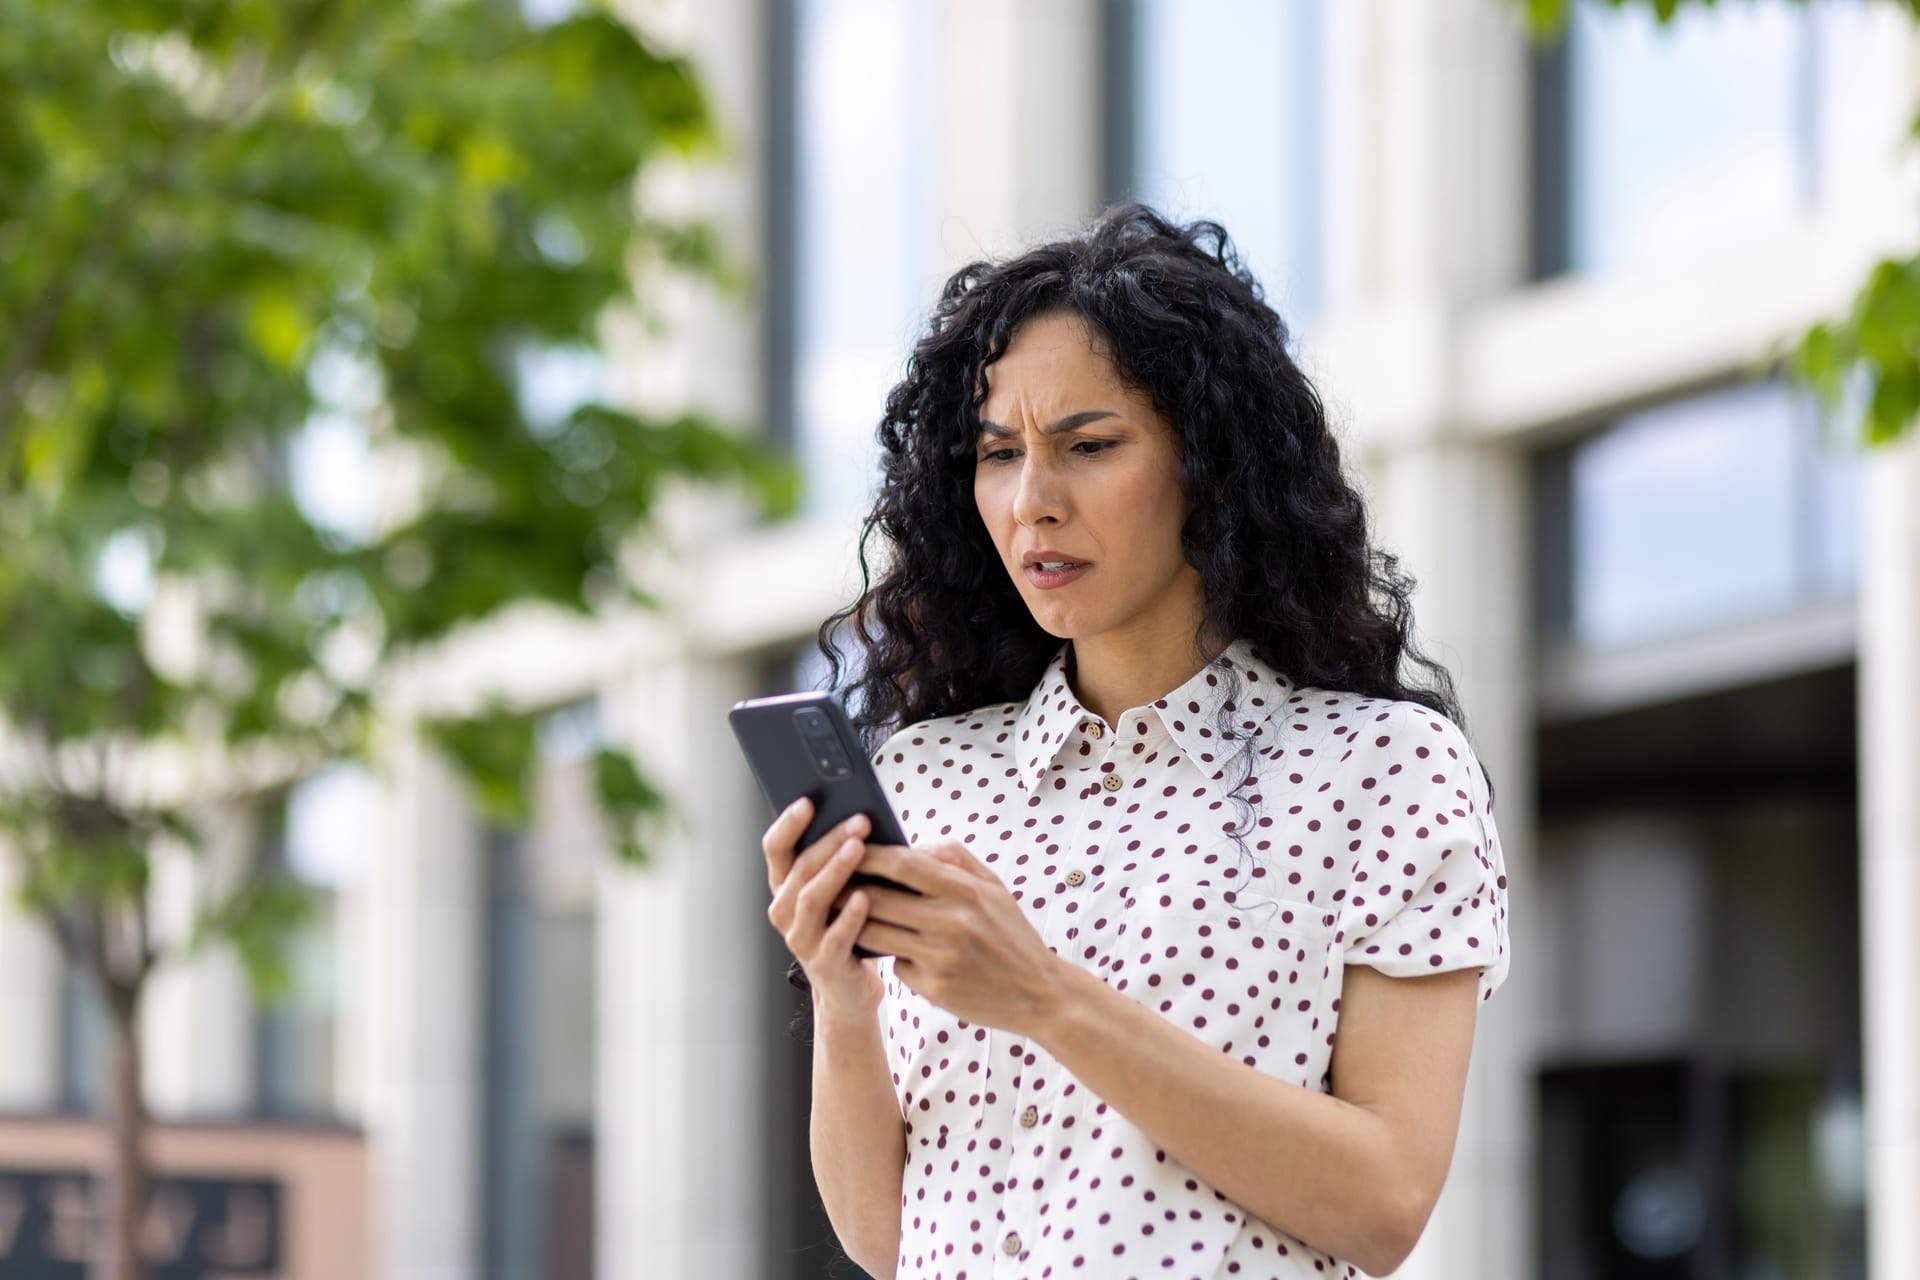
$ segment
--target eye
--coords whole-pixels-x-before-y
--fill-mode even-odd
[[[1093,456],[1114,446],[1116,441],[1081,440],[1071,447],[1075,450],[1086,449],[1081,455],[1087,457]],[[1001,455],[1009,455],[1018,451],[1010,447],[990,451],[979,456],[979,461],[985,463],[997,463],[1007,460]]]

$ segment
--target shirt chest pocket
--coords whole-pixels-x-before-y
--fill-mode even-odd
[[[1171,890],[1134,896],[1125,909],[1113,949],[1116,987],[1191,1035],[1269,1075],[1317,1089],[1328,1059],[1336,1017],[1331,1005],[1337,974],[1336,913],[1304,902],[1255,898],[1234,905],[1189,893],[1185,901]]]

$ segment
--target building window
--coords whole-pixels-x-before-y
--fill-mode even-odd
[[[1323,236],[1326,171],[1324,160],[1324,0],[1130,0],[1129,65],[1121,70],[1132,99],[1119,114],[1133,136],[1117,153],[1126,171],[1117,175],[1118,194],[1145,201],[1179,220],[1212,217],[1227,228],[1275,309],[1294,328],[1318,315],[1325,303]]]
[[[1883,56],[1882,18],[1863,3],[1790,3],[1786,0],[1683,9],[1664,27],[1649,6],[1608,6],[1585,0],[1574,6],[1563,42],[1542,56],[1536,83],[1536,274],[1621,273],[1677,267],[1703,255],[1724,255],[1774,240],[1822,204],[1836,203],[1861,173],[1891,164],[1895,136],[1886,126],[1899,118],[1898,64]]]
[[[1655,808],[1625,808],[1617,793],[1598,797],[1581,811],[1544,812],[1537,865],[1540,938],[1554,940],[1540,972],[1553,993],[1536,1033],[1540,1146],[1535,1196],[1543,1276],[1864,1277],[1866,1162],[1862,1107],[1857,813],[1847,790],[1830,799],[1750,773],[1741,792],[1698,785],[1716,765],[1703,761],[1680,769],[1695,775]]]
[[[1831,442],[1810,399],[1771,380],[1698,395],[1633,414],[1543,458],[1540,487],[1542,621],[1548,640],[1581,648],[1603,648],[1774,611],[1852,590],[1858,574],[1858,458],[1850,448]]]
[[[289,986],[280,998],[259,1008],[254,1016],[257,1109],[268,1116],[329,1119],[338,1115],[337,1073],[343,968],[342,897],[360,883],[368,852],[377,837],[377,782],[363,766],[341,763],[322,770],[283,792],[262,811],[258,856],[262,873],[292,879],[306,891],[315,908],[309,924],[286,942]]]
[[[593,1273],[593,1115],[595,1042],[595,887],[597,866],[612,855],[593,785],[592,755],[605,742],[597,698],[556,707],[539,725],[532,823],[524,829],[489,827],[484,838],[486,905],[484,925],[482,1106],[484,1266],[486,1280],[540,1275],[559,1280],[584,1280]]]
[[[802,512],[811,518],[846,519],[869,504],[878,479],[874,434],[887,390],[900,378],[923,315],[936,293],[930,157],[938,153],[933,111],[937,101],[932,6],[877,0],[796,0],[775,7],[773,93],[790,99],[790,110],[777,112],[772,220],[777,228],[770,249],[779,281],[773,300],[776,349],[770,354],[776,435],[787,439],[803,478]]]
[[[91,975],[64,958],[61,967],[61,988],[59,1104],[62,1111],[89,1115],[102,1109],[106,1102],[113,1038],[112,1022],[99,985]]]

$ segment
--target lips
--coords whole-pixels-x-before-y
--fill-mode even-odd
[[[1024,571],[1029,581],[1038,589],[1047,590],[1064,586],[1079,579],[1092,568],[1091,563],[1073,563],[1064,568],[1052,570],[1044,569],[1037,563],[1026,565]]]

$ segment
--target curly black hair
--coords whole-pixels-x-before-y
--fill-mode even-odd
[[[859,536],[862,594],[821,624],[817,640],[831,667],[829,681],[870,750],[908,724],[1026,698],[1062,642],[1036,622],[1003,564],[973,500],[974,454],[988,366],[1000,358],[1023,325],[1042,314],[1076,314],[1096,336],[1124,382],[1147,394],[1180,437],[1180,484],[1195,507],[1181,530],[1182,552],[1203,579],[1204,608],[1194,647],[1203,663],[1228,639],[1246,637],[1257,656],[1300,686],[1417,702],[1466,728],[1450,674],[1416,650],[1412,637],[1411,580],[1391,554],[1370,545],[1366,505],[1345,474],[1321,399],[1288,352],[1289,333],[1220,224],[1206,219],[1179,226],[1143,204],[1112,207],[1082,232],[1006,259],[973,261],[951,275],[876,428],[884,460],[882,483]],[[851,676],[834,637],[850,625],[864,651]],[[876,581],[869,552],[877,532],[891,551]],[[1426,674],[1423,683],[1402,680],[1403,663]],[[1223,739],[1243,737],[1223,722]]]

